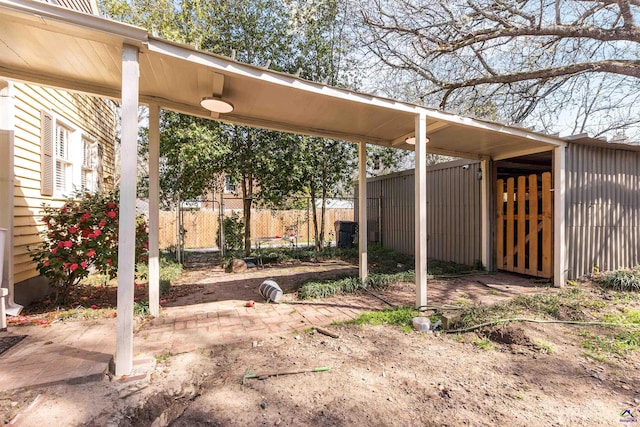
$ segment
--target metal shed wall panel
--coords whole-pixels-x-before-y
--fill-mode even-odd
[[[467,264],[472,264],[481,258],[481,214],[480,210],[481,182],[477,177],[481,162],[462,160],[432,166],[427,169],[427,201],[428,241],[427,254],[429,258]],[[415,250],[414,243],[414,170],[369,179],[367,191],[368,198],[379,198],[381,217],[381,245],[399,252],[413,255]],[[469,165],[469,169],[463,169],[463,165]]]
[[[602,270],[613,270],[640,264],[640,152],[568,143],[566,161],[566,230],[568,278],[573,279],[592,272],[595,265]]]

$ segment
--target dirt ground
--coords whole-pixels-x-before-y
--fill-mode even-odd
[[[334,325],[327,328],[339,335],[336,339],[313,331],[265,336],[259,339],[158,359],[158,367],[148,380],[128,383],[107,382],[79,385],[65,385],[1,396],[4,402],[1,407],[20,414],[17,420],[21,426],[65,425],[108,426],[390,426],[508,425],[551,426],[577,425],[594,426],[617,425],[632,418],[620,414],[627,409],[640,421],[640,357],[637,351],[599,361],[586,356],[580,332],[585,328],[567,325],[522,323],[459,335],[436,333],[403,332],[398,326]],[[503,276],[478,276],[445,280],[446,286],[433,286],[434,293],[440,289],[442,302],[487,303],[510,297],[523,289],[508,284]],[[205,298],[224,298],[227,280],[212,281],[201,271],[195,270],[187,273],[182,285],[198,286],[198,294],[211,291]],[[413,285],[403,284],[387,290],[384,296],[413,300]],[[259,375],[321,368],[330,368],[324,372],[311,372],[243,379],[247,373]],[[529,292],[554,292],[526,284],[531,280],[509,275]],[[324,302],[344,303],[346,297],[332,297]],[[483,348],[477,344],[480,337],[487,337],[490,344]],[[371,297],[364,295],[349,295],[354,299]],[[250,274],[242,280],[258,280]],[[589,327],[590,332],[597,333],[598,327]],[[290,290],[285,299],[295,298]],[[614,307],[616,302],[602,300]]]

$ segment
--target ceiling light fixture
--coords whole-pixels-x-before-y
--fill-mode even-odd
[[[229,113],[233,111],[235,107],[230,102],[223,99],[219,97],[204,97],[201,101],[201,106],[206,109],[213,112],[218,113]]]
[[[411,145],[415,145],[416,139],[415,137],[410,137],[405,140],[405,142],[406,144]],[[425,138],[425,143],[429,143],[430,142],[430,138],[428,137]]]

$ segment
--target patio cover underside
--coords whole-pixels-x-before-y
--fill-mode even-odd
[[[412,150],[404,139],[414,134],[414,119],[418,109],[427,113],[428,152],[471,158],[503,158],[523,153],[548,150],[559,143],[558,139],[524,130],[447,114],[392,100],[327,86],[266,69],[236,62],[226,57],[205,53],[188,46],[180,45],[150,36],[144,29],[38,2],[0,0],[0,76],[115,99],[121,98],[122,82],[122,45],[127,44],[140,48],[140,102],[195,116],[213,118],[232,123]],[[221,95],[236,107],[231,114],[213,115],[200,106],[200,99],[213,94]]]

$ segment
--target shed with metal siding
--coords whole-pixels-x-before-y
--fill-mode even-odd
[[[481,189],[479,177],[480,172],[480,161],[462,160],[429,166],[427,170],[427,189],[429,196],[426,201],[428,220],[428,244],[427,253],[429,258],[466,264],[473,264],[481,259],[481,222],[480,205]],[[369,179],[366,193],[370,199],[378,199],[380,204],[380,243],[385,247],[410,255],[414,255],[414,169]],[[374,210],[369,210],[369,218],[377,214]]]
[[[582,136],[566,138],[565,193],[565,246],[567,279],[574,279],[592,272],[595,267],[605,271],[640,265],[640,146],[610,143]],[[427,172],[428,188],[428,258],[472,264],[481,258],[481,201],[480,161],[458,160],[429,167]],[[368,197],[380,199],[380,241],[383,246],[408,254],[414,253],[414,202],[413,193],[414,171],[410,170],[368,179]],[[492,248],[491,253],[495,259],[495,236],[490,239]],[[491,232],[495,234],[495,223]]]
[[[566,241],[568,278],[580,277],[592,272],[595,267],[602,270],[614,270],[640,264],[640,146],[613,144],[586,138],[580,138],[567,145],[566,158]]]

